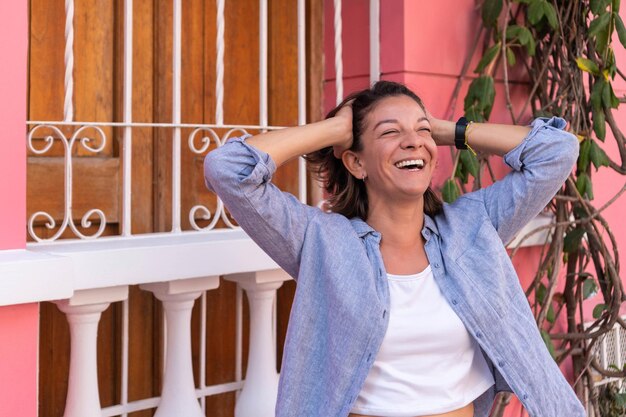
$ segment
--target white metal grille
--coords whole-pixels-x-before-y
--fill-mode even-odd
[[[617,322],[611,331],[607,332],[595,345],[593,349],[593,353],[600,366],[604,369],[616,371],[623,369],[626,357],[626,330]],[[596,386],[603,385],[612,382],[617,382],[622,389],[624,383],[623,378],[602,377],[598,372],[596,380]],[[587,328],[592,323],[586,323]],[[626,315],[621,318],[626,320]]]

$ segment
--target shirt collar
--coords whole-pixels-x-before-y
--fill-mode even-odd
[[[362,238],[368,234],[372,233],[376,236],[379,236],[379,233],[363,220],[357,217],[350,219],[350,220],[354,229],[359,237]],[[421,234],[424,234],[426,229],[435,234],[439,235],[438,229],[436,224],[434,220],[428,215],[424,213],[424,227]],[[424,236],[427,238],[429,236]]]

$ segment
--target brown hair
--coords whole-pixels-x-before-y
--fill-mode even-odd
[[[335,158],[332,147],[327,147],[309,154],[304,157],[310,164],[310,168],[322,183],[325,190],[329,195],[328,200],[330,210],[350,218],[357,217],[367,220],[368,212],[368,199],[364,181],[355,178],[344,165],[341,159]],[[332,118],[348,102],[352,100],[353,122],[353,143],[350,150],[357,152],[362,150],[361,136],[365,127],[365,118],[383,98],[406,95],[415,101],[425,112],[425,108],[420,98],[403,84],[389,81],[378,81],[370,88],[353,93],[348,96],[336,107],[327,114],[326,118]],[[424,194],[424,212],[432,217],[442,211],[443,204],[441,200],[429,186]]]

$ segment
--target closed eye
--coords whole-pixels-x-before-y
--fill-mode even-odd
[[[382,133],[381,136],[383,136],[391,134],[397,133],[398,131],[394,129],[390,130],[387,130]]]

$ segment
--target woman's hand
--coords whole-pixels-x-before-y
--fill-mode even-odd
[[[425,113],[431,125],[431,130],[432,136],[435,142],[439,146],[450,145],[454,145],[454,139],[455,123],[449,121],[438,119],[434,117],[426,109]]]
[[[352,121],[353,117],[351,103],[349,102],[341,108],[334,117],[340,122],[343,133],[340,136],[341,140],[333,146],[333,153],[336,158],[340,159],[343,153],[351,148],[353,143],[353,133]]]

